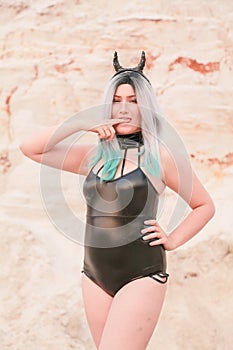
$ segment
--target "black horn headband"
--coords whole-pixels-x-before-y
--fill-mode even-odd
[[[118,55],[116,51],[115,50],[113,61],[113,65],[116,72],[113,77],[114,77],[120,73],[122,72],[131,71],[139,73],[141,75],[150,83],[150,82],[147,77],[143,74],[143,70],[145,65],[146,59],[144,50],[143,52],[142,50],[141,57],[140,61],[136,67],[130,68],[122,67],[119,62],[118,57]]]

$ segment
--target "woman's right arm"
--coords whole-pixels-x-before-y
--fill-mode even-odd
[[[91,158],[94,154],[96,147],[95,145],[87,144],[76,144],[72,145],[61,143],[66,138],[79,131],[91,131],[97,133],[100,139],[104,138],[111,140],[115,135],[115,131],[113,125],[124,121],[115,119],[108,121],[101,125],[93,126],[93,122],[82,121],[72,118],[57,126],[45,130],[45,131],[31,137],[22,142],[19,147],[24,155],[37,162],[56,168],[79,174],[86,175],[88,171],[88,165]]]

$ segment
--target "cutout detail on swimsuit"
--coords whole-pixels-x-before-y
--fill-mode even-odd
[[[158,272],[158,273],[150,275],[150,277],[158,282],[163,284],[167,282],[169,275],[169,274],[161,272]]]

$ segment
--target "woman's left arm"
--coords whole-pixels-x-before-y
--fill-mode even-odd
[[[165,155],[165,160],[163,169],[164,173],[164,178],[166,185],[181,196],[188,204],[192,210],[182,222],[170,233],[164,246],[165,250],[172,250],[180,246],[189,240],[199,232],[208,222],[215,214],[215,208],[214,203],[212,199],[198,178],[194,171],[190,167],[191,171],[190,175],[191,177],[190,185],[192,186],[189,191],[185,190],[180,193],[180,189],[179,178],[181,177],[181,181],[185,181],[188,179],[183,179],[179,174],[175,163],[173,158],[167,153]]]
[[[152,246],[162,244],[166,250],[173,250],[185,243],[198,233],[208,222],[215,214],[215,207],[212,199],[204,187],[191,167],[186,160],[181,161],[182,164],[180,168],[175,162],[173,157],[167,152],[163,150],[161,159],[163,166],[163,179],[166,185],[181,196],[188,204],[192,210],[180,224],[168,235],[163,230],[156,220],[148,220],[144,223],[150,227],[142,230],[143,235],[147,233],[143,239],[151,239],[155,238],[157,239],[149,243]],[[189,167],[189,172],[180,170],[181,168],[186,169]]]
[[[189,240],[199,232],[208,222],[215,214],[215,207],[213,201],[193,171],[193,189],[189,206],[193,209],[182,222],[170,233],[164,246],[165,250],[172,250],[180,246]]]

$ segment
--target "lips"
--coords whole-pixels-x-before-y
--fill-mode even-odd
[[[124,122],[121,124],[128,123],[133,119],[129,117],[119,117],[119,119],[121,119],[126,120],[124,119],[128,120]]]

